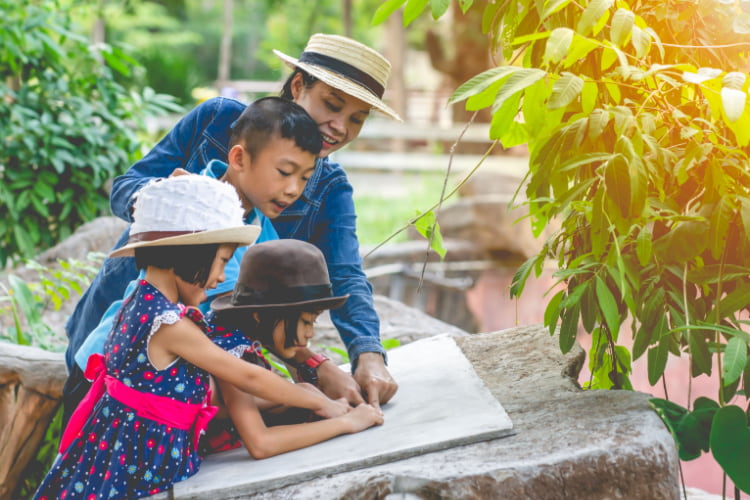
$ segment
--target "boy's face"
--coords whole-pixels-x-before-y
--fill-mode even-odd
[[[308,343],[314,336],[314,323],[320,313],[302,312],[297,325],[297,336],[294,341],[293,345],[289,347],[285,347],[285,323],[282,321],[277,324],[273,333],[273,346],[276,353],[283,358],[290,359],[294,357],[298,349],[302,347],[307,347]]]
[[[316,159],[315,155],[298,147],[292,139],[274,137],[252,158],[243,145],[235,145],[230,152],[230,167],[235,175],[231,176],[229,180],[236,188],[245,208],[253,207],[258,208],[267,218],[274,219],[286,208],[300,197],[308,179],[313,173]]]
[[[363,101],[325,83],[319,80],[309,88],[305,87],[302,80],[302,75],[298,73],[293,80],[291,88],[295,102],[303,107],[318,125],[324,142],[319,157],[325,157],[343,147],[358,136],[364,123],[370,112],[371,106]]]

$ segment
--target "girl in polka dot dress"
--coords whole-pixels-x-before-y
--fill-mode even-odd
[[[206,291],[224,280],[223,269],[237,245],[251,244],[260,230],[257,226],[243,226],[243,210],[233,187],[206,176],[179,176],[144,186],[135,201],[130,243],[114,252],[112,256],[135,255],[137,266],[146,270],[145,278],[123,305],[105,345],[105,355],[91,355],[85,375],[93,381],[91,390],[75,411],[63,434],[58,457],[36,493],[36,499],[132,499],[160,492],[196,473],[202,460],[197,450],[199,436],[217,410],[209,402],[209,373],[228,381],[246,393],[281,404],[310,409],[323,418],[337,417],[350,411],[348,405],[296,386],[270,371],[237,358],[225,350],[229,344],[247,344],[247,340],[214,333],[195,306],[205,299]]]

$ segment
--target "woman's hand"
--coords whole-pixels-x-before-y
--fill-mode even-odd
[[[384,421],[384,415],[381,409],[368,404],[362,403],[347,414],[341,417],[351,425],[349,432],[354,433],[364,430],[374,425],[381,425]]]
[[[323,418],[333,418],[341,416],[351,411],[352,409],[346,400],[342,398],[335,400],[330,399],[324,395],[321,394],[321,399],[323,403],[321,407],[315,410],[315,414]]]

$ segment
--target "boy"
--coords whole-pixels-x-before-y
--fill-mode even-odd
[[[300,197],[308,179],[313,173],[322,142],[317,125],[302,107],[290,101],[275,97],[267,97],[254,102],[245,109],[235,123],[230,134],[228,164],[217,160],[210,161],[200,174],[223,180],[235,187],[245,210],[245,223],[261,225],[261,233],[256,242],[278,239],[278,235],[270,222],[288,206]],[[110,305],[98,325],[85,340],[71,338],[66,355],[74,358],[63,392],[64,424],[88,390],[89,384],[82,372],[90,355],[102,351],[104,342],[111,328],[121,300]],[[239,263],[247,247],[237,249],[225,268],[225,281],[212,290],[202,308],[206,309],[214,298],[233,289],[239,270]],[[135,286],[138,276],[132,258],[115,260],[128,260],[133,280],[124,292],[126,297]],[[179,168],[171,175],[192,175]],[[108,258],[99,274],[104,272],[112,263]],[[124,232],[127,238],[129,229]]]

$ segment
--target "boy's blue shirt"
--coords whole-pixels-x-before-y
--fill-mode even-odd
[[[355,360],[361,352],[378,352],[386,356],[379,337],[379,320],[374,308],[371,286],[364,275],[356,232],[356,217],[352,195],[352,187],[340,165],[324,158],[319,161],[301,197],[272,222],[280,238],[295,238],[315,244],[323,253],[327,261],[334,294],[338,295],[351,294],[344,306],[331,311],[331,318],[348,350],[350,359]],[[166,177],[179,167],[193,173],[201,172],[213,159],[227,161],[230,127],[247,105],[235,100],[218,97],[202,103],[182,118],[175,126],[147,155],[114,181],[110,201],[113,214],[131,222],[131,196],[154,177]],[[137,274],[133,258],[116,258],[106,260],[89,288],[79,302],[66,325],[69,342],[66,358],[68,366],[72,366],[78,348],[98,323],[104,311],[116,300],[120,299],[127,284]],[[126,230],[114,248],[124,245],[128,236]]]
[[[141,271],[137,279],[130,281],[121,299],[114,302],[108,307],[98,324],[81,345],[75,356],[75,361],[84,372],[90,355],[96,353],[104,353],[104,343],[115,322],[115,318],[125,298],[131,294],[137,286],[139,280],[145,278],[145,271]],[[247,246],[237,248],[225,267],[225,281],[212,290],[207,291],[208,299],[198,306],[205,315],[210,310],[210,304],[216,296],[232,291],[239,275],[240,264]],[[255,224],[261,226],[261,231],[255,243],[278,239],[278,234],[268,218],[263,215],[260,211],[254,208],[245,219],[245,224]],[[221,178],[228,168],[227,164],[218,160],[213,160],[199,173],[216,179]]]

